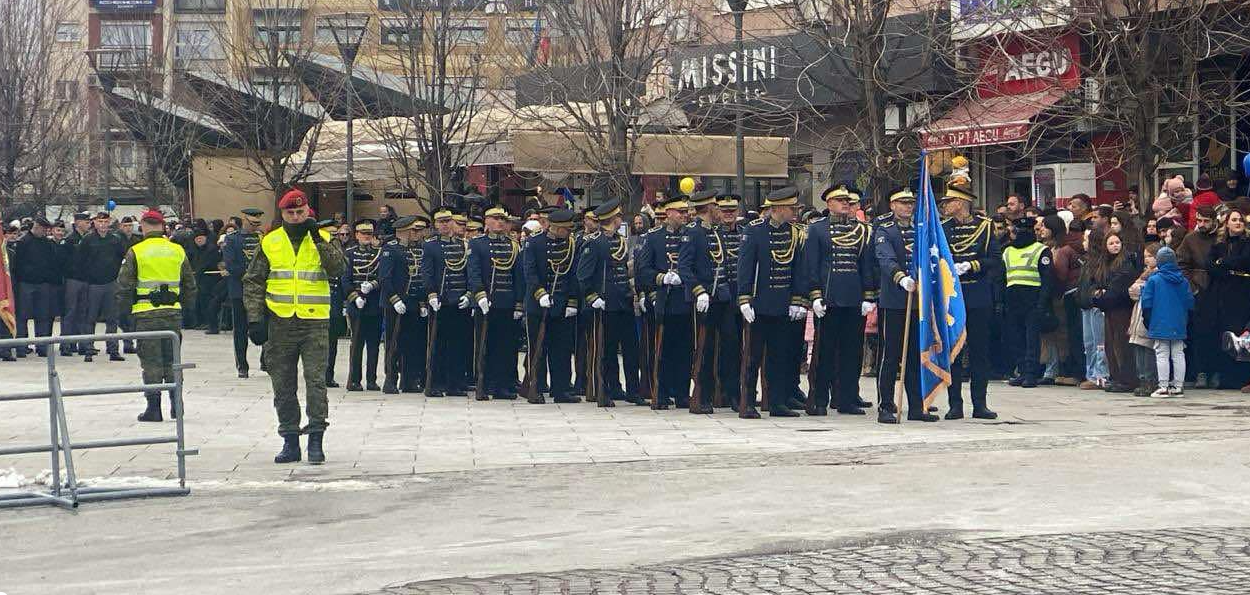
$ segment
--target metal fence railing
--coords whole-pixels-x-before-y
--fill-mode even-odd
[[[0,394],[0,402],[47,399],[49,406],[49,444],[0,446],[0,456],[48,452],[51,458],[51,479],[48,492],[22,491],[0,494],[0,508],[53,504],[72,509],[85,502],[144,497],[187,495],[185,456],[198,454],[198,450],[186,448],[184,429],[185,412],[182,404],[183,370],[195,368],[194,364],[181,363],[179,333],[164,330],[136,332],[11,339],[0,340],[0,349],[31,346],[47,346],[47,390],[33,392]],[[61,343],[83,343],[107,340],[130,340],[135,339],[164,339],[172,341],[174,382],[63,389],[57,367],[57,349],[51,348]],[[142,393],[150,391],[169,392],[176,414],[176,433],[172,436],[121,438],[75,442],[71,440],[64,402],[64,398],[113,394]],[[176,444],[178,487],[151,487],[123,488],[79,486],[72,456],[76,450],[161,444]],[[64,483],[62,479],[62,461],[64,465]]]

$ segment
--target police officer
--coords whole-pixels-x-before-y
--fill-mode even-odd
[[[12,266],[12,279],[16,287],[17,338],[28,338],[29,324],[33,319],[35,337],[51,337],[57,297],[57,289],[62,279],[62,268],[61,249],[49,235],[53,224],[40,216],[33,222],[29,232],[15,244]],[[35,350],[40,357],[47,356],[47,345],[39,345]],[[26,346],[17,348],[17,358],[25,358],[28,352]],[[62,345],[62,352],[67,356],[69,347]],[[62,326],[69,324],[62,317]],[[63,329],[62,334],[69,332]]]
[[[720,228],[722,213],[716,202],[717,191],[703,190],[691,194],[688,201],[697,218],[684,227],[678,258],[678,273],[685,282],[686,300],[693,304],[695,312],[695,366],[691,369],[695,379],[695,390],[688,405],[690,413],[701,414],[713,412],[713,399],[718,377],[714,354],[717,332],[730,309],[731,298],[737,290],[728,284],[725,247]]]
[[[602,407],[613,407],[613,400],[625,400],[641,406],[647,403],[639,394],[639,376],[637,343],[634,322],[634,292],[630,282],[628,241],[619,233],[622,216],[619,200],[611,200],[596,208],[593,214],[596,221],[601,224],[599,231],[585,235],[577,273],[578,280],[585,297],[583,302],[591,313],[590,346],[595,351],[599,366],[597,372],[602,381],[602,392],[598,396],[597,404]],[[623,372],[625,380],[623,391],[620,379]]]
[[[809,287],[802,264],[801,243],[802,230],[793,221],[798,199],[798,189],[791,186],[770,193],[763,204],[769,212],[761,219],[751,223],[744,230],[738,265],[738,306],[745,322],[749,325],[750,340],[745,346],[749,355],[748,370],[757,369],[764,363],[760,376],[764,379],[764,393],[772,417],[796,417],[800,415],[787,405],[797,392],[798,378],[797,356],[790,323],[805,319],[807,312],[806,294]],[[758,419],[752,387],[743,385],[739,415],[743,419]],[[742,385],[750,381],[750,374],[743,374]]]
[[[1006,329],[1004,334],[1016,359],[1016,376],[1009,380],[1009,385],[1030,388],[1036,387],[1041,370],[1039,359],[1040,343],[1040,331],[1042,320],[1049,308],[1052,277],[1050,270],[1052,257],[1050,249],[1036,240],[1034,217],[1024,217],[1014,222],[1010,243],[1002,252],[1006,282]]]
[[[653,303],[655,318],[656,347],[652,356],[656,390],[654,409],[666,409],[671,405],[681,408],[688,408],[692,348],[692,306],[686,299],[682,276],[678,271],[678,256],[683,239],[688,207],[687,196],[677,195],[664,202],[662,207],[666,214],[663,227],[647,236],[646,258],[638,264],[641,276],[647,279],[656,293]]]
[[[222,252],[222,256],[226,271],[228,296],[231,302],[233,325],[233,341],[235,362],[239,378],[247,378],[249,374],[249,364],[247,358],[248,343],[246,313],[242,301],[243,292],[242,279],[260,247],[260,228],[263,222],[264,211],[257,208],[247,208],[242,210],[242,225],[233,233],[226,236]]]
[[[494,399],[516,399],[516,372],[520,330],[519,321],[524,314],[521,290],[524,286],[523,267],[520,258],[521,247],[508,234],[508,211],[501,206],[492,206],[484,212],[486,234],[469,240],[469,287],[480,315],[480,319],[476,345],[481,357],[475,356],[475,369],[481,384],[476,385],[479,400]]]
[[[323,439],[328,423],[328,403],[324,381],[327,362],[328,325],[331,304],[329,279],[342,275],[347,267],[343,254],[309,216],[310,208],[303,192],[293,188],[278,202],[284,224],[266,235],[244,278],[244,303],[248,316],[249,337],[254,344],[264,345],[267,370],[271,378],[278,421],[278,432],[285,442],[274,463],[300,461],[300,410],[297,392],[299,367],[302,362],[306,386],[308,449],[309,463],[324,463]]]
[[[164,237],[164,218],[159,211],[150,210],[141,215],[141,227],[144,239],[127,251],[119,271],[115,298],[119,309],[132,312],[136,332],[166,330],[180,332],[182,307],[191,307],[195,304],[196,288],[194,273],[183,248]],[[172,341],[161,339],[139,339],[137,346],[144,384],[174,383],[179,372],[172,368],[174,358]],[[146,392],[145,396],[147,403],[145,411],[137,417],[140,422],[162,422],[160,392]],[[170,412],[175,419],[179,414],[171,397]]]
[[[384,246],[379,269],[381,297],[385,314],[386,338],[386,359],[383,392],[389,394],[422,392],[424,388],[426,337],[429,310],[425,301],[426,293],[420,272],[424,246],[424,236],[429,226],[429,219],[423,216],[406,216],[393,221],[394,238]]]
[[[468,286],[468,248],[454,213],[444,206],[435,212],[434,219],[437,234],[425,242],[421,264],[422,280],[431,312],[429,332],[433,334],[433,348],[427,355],[427,397],[457,396],[467,396],[467,364],[470,358],[472,323],[470,311],[472,303]]]
[[[713,397],[713,406],[727,406],[737,411],[740,400],[740,373],[742,337],[742,322],[741,313],[731,306],[721,318],[720,326],[716,330],[713,358],[717,363],[718,375]],[[717,206],[721,212],[721,223],[719,230],[725,253],[723,267],[725,271],[725,284],[736,297],[738,264],[744,226],[741,220],[740,196],[730,193],[717,195]]]
[[[369,391],[381,390],[377,383],[377,367],[381,334],[381,308],[379,270],[381,252],[375,240],[375,222],[370,219],[361,219],[355,225],[356,245],[346,250],[345,255],[348,265],[340,282],[344,292],[352,333],[348,382],[346,387],[347,391],[362,391],[362,353],[367,350],[367,364],[363,372]]]
[[[971,398],[974,418],[995,419],[998,415],[987,407],[987,389],[990,372],[990,323],[993,313],[993,283],[996,278],[995,271],[1001,265],[1002,251],[994,234],[992,221],[971,211],[977,197],[962,186],[948,186],[939,206],[946,219],[943,223],[943,228],[955,262],[954,268],[959,277],[966,314],[966,342],[961,355],[952,363],[951,382],[948,393],[949,408],[945,417],[948,421],[964,418],[962,387],[965,377],[971,377]]]
[[[809,295],[816,320],[815,353],[810,364],[814,369],[815,385],[810,387],[807,414],[825,416],[830,403],[842,414],[864,415],[858,381],[862,365],[865,317],[875,309],[877,297],[877,269],[871,227],[854,216],[854,208],[860,201],[860,194],[845,183],[825,190],[823,196],[829,214],[810,224],[805,256],[812,285]]]
[[[573,212],[566,209],[559,209],[549,214],[547,231],[529,238],[522,252],[526,289],[526,317],[529,342],[527,349],[529,377],[526,384],[531,387],[541,379],[544,369],[549,375],[550,390],[554,403],[575,403],[581,400],[572,394],[571,362],[578,309],[580,305],[577,272],[578,247],[572,236]],[[530,403],[541,404],[546,400],[534,389],[533,397],[527,396]]]
[[[939,418],[925,409],[918,381],[919,358],[916,319],[918,305],[914,299],[909,301],[908,296],[916,290],[916,282],[912,274],[912,254],[915,236],[913,217],[915,205],[915,195],[906,187],[895,189],[889,193],[891,217],[875,231],[874,249],[879,269],[881,290],[879,304],[881,311],[879,327],[882,355],[877,379],[879,399],[878,418],[879,423],[898,423],[894,389],[903,356],[907,357],[904,384],[908,400],[908,420],[935,422]],[[911,317],[912,323],[907,345],[903,345],[906,317]]]

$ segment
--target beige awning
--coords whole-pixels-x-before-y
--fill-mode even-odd
[[[713,136],[697,134],[644,134],[637,137],[633,173],[637,175],[690,175],[728,177],[736,175],[736,157],[734,138],[730,136]],[[510,136],[514,169],[520,171],[577,173],[595,174],[599,169],[590,163],[603,154],[596,145],[598,141],[581,132],[569,131],[541,131],[524,130],[513,132]],[[789,139],[782,137],[745,137],[745,174],[749,177],[787,177]]]

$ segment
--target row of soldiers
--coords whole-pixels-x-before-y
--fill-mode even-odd
[[[606,408],[621,400],[660,409],[676,406],[697,414],[728,406],[744,418],[760,418],[759,404],[773,416],[826,415],[831,407],[843,414],[865,414],[858,383],[866,316],[879,308],[882,349],[878,377],[878,422],[898,423],[893,386],[905,358],[908,420],[937,421],[919,395],[915,332],[904,346],[906,319],[916,317],[912,263],[914,194],[904,187],[889,193],[890,212],[870,224],[855,217],[859,194],[843,184],[821,194],[829,213],[805,226],[794,221],[799,191],[791,186],[767,195],[759,220],[742,221],[739,196],[708,191],[673,197],[658,206],[656,227],[646,233],[632,263],[619,203],[612,201],[593,210],[590,230],[574,235],[574,213],[562,208],[543,209],[541,231],[521,244],[511,237],[509,215],[501,206],[485,211],[485,233],[467,240],[456,213],[440,208],[431,219],[413,215],[394,221],[395,237],[380,245],[369,220],[356,224],[357,244],[342,252],[330,239],[329,222],[314,222],[305,195],[293,190],[280,201],[283,225],[252,243],[245,230],[227,241],[227,266],[236,242],[250,259],[241,277],[247,336],[259,346],[273,384],[283,446],[275,462],[300,461],[299,435],[309,435],[309,461],[323,462],[322,438],[329,422],[325,375],[334,338],[328,321],[339,307],[332,295],[337,292],[353,332],[348,390],[375,389],[379,342],[386,341],[385,392],[425,392],[428,397],[467,395],[471,385],[478,400],[526,398],[530,402],[577,403],[572,379],[577,360],[588,398]],[[953,187],[942,199],[946,228],[969,310],[968,348],[954,369],[947,419],[963,418],[962,380],[971,372],[973,417],[995,418],[986,403],[988,334],[977,308],[989,308],[990,276],[1002,257],[988,219],[971,213],[974,196]],[[807,395],[798,386],[808,311],[816,317]],[[301,427],[297,366],[303,361],[309,423]],[[518,387],[516,369],[521,342],[526,351],[524,380]]]

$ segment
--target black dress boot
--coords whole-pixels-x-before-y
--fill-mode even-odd
[[[298,433],[292,433],[283,435],[284,443],[283,448],[274,459],[274,463],[281,464],[301,461],[302,454],[301,453]]]
[[[397,394],[400,392],[398,388],[394,379],[389,376],[384,382],[382,389],[383,394]]]
[[[318,465],[325,463],[325,456],[323,450],[323,440],[324,432],[309,432],[308,437],[307,453],[309,464]],[[298,452],[298,443],[296,448]]]
[[[161,398],[159,393],[153,394],[145,394],[147,405],[145,411],[137,417],[138,421],[143,422],[162,422],[163,420],[161,409]]]

